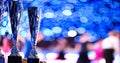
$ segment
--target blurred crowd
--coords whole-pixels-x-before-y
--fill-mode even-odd
[[[43,57],[45,58],[41,57],[44,56],[51,52],[56,53],[56,57],[55,58],[53,54],[51,54],[50,53],[51,59],[53,55],[54,59],[65,60],[67,59],[66,54],[69,53],[73,53],[78,55],[74,55],[72,59],[71,60],[75,58],[76,59],[76,63],[104,63],[99,61],[101,61],[101,59],[104,59],[106,63],[113,63],[111,62],[117,63],[113,60],[115,59],[115,55],[116,55],[120,56],[120,33],[115,31],[110,31],[109,33],[108,31],[108,36],[105,38],[100,38],[97,40],[93,42],[88,41],[90,40],[90,34],[88,33],[83,34],[79,35],[79,39],[78,42],[76,42],[74,41],[74,37],[64,38],[63,37],[59,38],[55,38],[54,40],[50,41],[45,41],[44,38],[43,34],[40,32],[39,31],[37,42],[37,50],[38,54],[40,53],[44,54],[43,55],[38,55],[38,57],[40,56],[41,61],[42,60],[46,60],[50,57]],[[22,36],[18,35],[17,45],[21,55],[22,55],[23,58],[27,58],[29,57],[29,53],[31,50],[32,49],[30,33],[28,33],[26,37],[20,37]],[[4,53],[5,58],[7,58],[9,54],[10,56],[10,51],[13,46],[13,43],[12,38],[8,32],[6,32],[4,36],[0,35],[0,49],[2,53],[3,55]],[[91,51],[93,51],[95,55],[94,58],[91,57],[87,54]],[[67,57],[73,56],[68,54],[69,56]],[[118,60],[117,62],[119,62]]]

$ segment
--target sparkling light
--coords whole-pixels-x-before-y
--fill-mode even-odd
[[[82,2],[87,2],[87,0],[79,0]]]
[[[73,3],[77,3],[79,1],[75,0],[68,0],[68,2]]]
[[[52,30],[48,29],[44,29],[43,32],[44,35],[47,36],[52,36],[53,34]]]
[[[46,58],[50,60],[51,59],[55,59],[59,56],[58,55],[57,53],[48,53],[47,55],[46,53]]]
[[[1,29],[0,34],[3,35],[4,35],[6,31],[6,29],[1,27],[0,31]]]
[[[95,52],[94,51],[90,51],[89,53],[88,51],[88,57],[90,60],[94,60],[96,57]]]
[[[3,21],[2,23],[2,27],[3,25],[4,27],[7,26],[8,22],[7,21]]]
[[[54,33],[61,33],[62,29],[59,27],[53,27],[52,30]]]
[[[78,59],[79,55],[80,54],[71,53],[67,53],[66,55],[65,53],[65,57],[68,61],[68,58],[70,60],[74,60]]]
[[[78,33],[80,34],[84,34],[86,31],[86,29],[82,27],[79,27],[77,30]]]
[[[82,16],[81,18],[80,16],[80,21],[83,23],[87,23],[88,21],[87,17]]]
[[[38,53],[38,57],[39,57],[41,61],[45,59],[45,55],[42,53]]]
[[[63,10],[62,14],[68,16],[72,15],[72,14],[71,10]]]
[[[74,30],[70,30],[69,32],[68,30],[68,36],[71,37],[75,37],[77,34],[78,33]]]
[[[26,30],[22,30],[20,34],[22,37],[25,37],[27,34]]]
[[[49,18],[53,18],[54,17],[54,13],[52,12],[46,12],[44,15],[44,17]]]

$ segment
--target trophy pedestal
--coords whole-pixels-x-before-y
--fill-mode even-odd
[[[39,63],[39,59],[37,58],[28,58],[27,61],[27,63]]]
[[[22,63],[22,57],[20,56],[8,56],[8,63]]]
[[[3,55],[0,55],[0,63],[5,63],[5,60]]]

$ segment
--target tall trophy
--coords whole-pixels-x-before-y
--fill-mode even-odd
[[[1,51],[2,41],[2,37],[0,37],[0,63],[5,63],[5,61],[4,56]]]
[[[39,63],[39,58],[37,57],[36,44],[37,40],[36,37],[37,39],[38,28],[39,24],[38,26],[37,15],[37,7],[29,7],[28,10],[29,24],[31,36],[31,37],[32,51],[31,49],[29,57],[27,61],[29,63]]]
[[[2,41],[2,36],[0,36],[0,63],[5,63],[4,56],[1,51]],[[4,8],[4,0],[1,0],[0,3],[0,22],[2,21],[2,17],[4,16],[2,16]]]
[[[22,63],[22,58],[19,53],[17,46],[17,39],[18,27],[19,21],[18,17],[19,19],[18,14],[20,9],[19,2],[17,1],[11,1],[10,3],[9,1],[8,7],[10,19],[11,25],[12,35],[12,39],[14,43],[14,45],[11,51],[10,57],[9,55],[8,58],[8,63]]]

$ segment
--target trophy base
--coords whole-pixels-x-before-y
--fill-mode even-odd
[[[20,56],[8,56],[8,63],[22,63],[22,57]]]
[[[0,63],[5,63],[5,60],[3,55],[0,55]]]
[[[27,61],[27,63],[39,63],[39,59],[37,58],[28,58]]]

